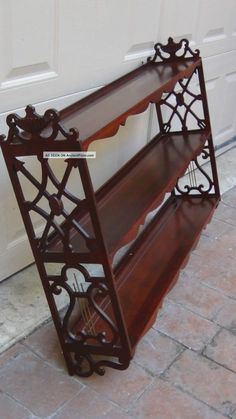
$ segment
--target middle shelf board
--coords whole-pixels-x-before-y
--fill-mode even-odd
[[[96,193],[96,197],[99,216],[103,233],[110,257],[112,258],[118,249],[133,239],[137,233],[140,225],[143,224],[148,213],[157,207],[162,201],[166,192],[170,192],[173,188],[178,178],[183,175],[187,168],[190,161],[196,157],[201,151],[210,133],[206,130],[183,133],[171,133],[156,137],[138,153],[107,182]],[[82,253],[88,253],[89,251],[84,240],[78,232],[72,226],[70,236],[70,241],[75,252]],[[63,245],[60,237],[56,236],[49,242],[48,252],[59,253],[63,253]],[[90,217],[86,214],[81,218],[76,220],[88,233],[92,235],[92,229]]]

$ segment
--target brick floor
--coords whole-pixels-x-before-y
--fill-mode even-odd
[[[157,379],[153,384],[139,400],[135,406],[131,409],[130,413],[134,415],[134,417],[139,419],[150,418],[156,419],[157,418],[170,418],[181,419],[185,418],[198,419],[202,418],[209,419],[213,418],[218,419],[225,417],[208,406],[191,397],[191,396],[170,384],[163,381],[164,380]]]
[[[176,340],[189,348],[199,351],[203,349],[207,343],[209,343],[219,330],[219,326],[212,322],[186,309],[180,305],[166,299],[163,305],[163,308],[156,321],[153,327],[158,330]]]
[[[204,231],[198,245],[192,254],[176,285],[168,295],[153,327],[138,345],[135,357],[127,371],[119,371],[108,369],[103,377],[95,375],[87,379],[71,377],[67,374],[52,322],[44,325],[0,356],[0,419],[98,419],[102,418],[117,419],[147,419],[207,419],[236,418],[236,261],[235,257],[236,243],[236,187],[225,194],[212,222]]]
[[[193,351],[186,350],[176,362],[172,364],[169,370],[165,373],[164,377],[170,382],[179,387],[184,391],[188,392],[197,399],[213,407],[217,410],[228,415],[232,414],[236,408],[236,374],[223,367],[216,363]]]
[[[212,340],[211,344],[207,345],[206,349],[204,350],[204,354],[211,359],[224,366],[236,373],[236,336],[229,331],[222,329],[218,335]]]

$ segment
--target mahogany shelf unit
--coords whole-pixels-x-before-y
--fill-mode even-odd
[[[12,113],[6,118],[9,129],[7,138],[1,137],[2,150],[57,332],[69,373],[87,377],[94,372],[103,375],[105,366],[123,370],[128,367],[140,339],[153,324],[163,299],[175,282],[179,272],[187,262],[190,251],[196,244],[202,230],[209,221],[220,199],[219,188],[202,64],[198,49],[194,52],[190,49],[188,40],[184,39],[176,43],[170,37],[166,45],[156,43],[153,57],[148,58],[147,63],[59,112],[50,108],[42,116],[36,113],[34,108],[28,104],[24,118]],[[159,129],[155,136],[115,174],[95,192],[86,159],[80,158],[66,158],[60,161],[63,175],[59,178],[50,158],[45,158],[44,152],[86,152],[91,142],[113,136],[126,121],[128,117],[145,111],[151,103],[155,106]],[[83,196],[71,191],[68,185],[70,177],[77,175],[82,185]],[[40,168],[40,178],[34,174],[33,157]],[[34,191],[33,197],[28,198],[29,183]],[[117,252],[123,248],[118,259]]]

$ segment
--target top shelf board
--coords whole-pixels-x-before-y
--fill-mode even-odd
[[[73,128],[77,128],[79,132],[79,140],[81,141],[83,149],[86,150],[92,141],[113,136],[118,130],[120,125],[124,125],[126,120],[129,115],[134,115],[144,111],[148,106],[150,102],[158,102],[164,92],[172,90],[178,80],[189,77],[200,63],[202,59],[184,58],[186,59],[165,63],[155,63],[149,62],[135,70],[118,79],[79,101],[61,110],[60,115],[63,125],[68,129]]]

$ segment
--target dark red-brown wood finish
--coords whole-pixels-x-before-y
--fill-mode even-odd
[[[149,58],[144,65],[59,112],[49,108],[42,116],[37,114],[34,108],[28,104],[24,118],[12,113],[6,118],[9,129],[7,138],[1,137],[1,146],[8,170],[64,355],[69,373],[87,377],[94,372],[103,375],[105,366],[121,369],[127,368],[134,353],[137,343],[156,318],[157,311],[164,297],[176,280],[202,230],[211,217],[220,197],[202,64],[198,51],[194,52],[190,49],[188,40],[184,39],[176,43],[170,37],[166,45],[156,44],[154,56]],[[86,159],[66,159],[61,162],[65,172],[60,179],[56,176],[49,159],[43,158],[43,152],[74,151],[86,151],[92,141],[113,136],[129,116],[143,112],[151,103],[155,103],[159,133],[102,186],[96,192],[93,187]],[[82,198],[69,190],[68,185],[70,177],[77,173],[84,193]],[[27,166],[28,156],[34,156],[41,168],[41,179],[37,178]],[[24,193],[25,182],[31,183],[37,194],[29,200]],[[44,220],[44,226],[40,230],[33,220],[35,214]],[[139,231],[147,216],[152,210],[156,210],[151,220]],[[123,252],[123,256],[117,259],[117,252],[123,245],[128,245]],[[67,306],[60,300],[63,294],[67,300]],[[209,171],[205,169],[204,162],[208,162]],[[53,262],[55,270],[49,268]],[[48,187],[53,185],[54,192]]]

